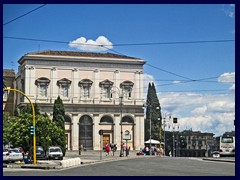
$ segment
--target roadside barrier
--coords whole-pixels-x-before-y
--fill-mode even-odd
[[[81,163],[81,159],[79,158],[71,158],[73,159],[69,159],[60,161],[60,165],[64,168],[75,166],[82,164]]]

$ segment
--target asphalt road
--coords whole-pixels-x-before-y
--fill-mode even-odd
[[[77,167],[65,169],[57,170],[45,170],[7,169],[3,169],[3,176],[235,176],[235,163],[218,162],[210,161],[204,161],[198,158],[185,158],[155,157],[144,157],[140,158],[115,161],[86,165],[85,166],[81,165]]]

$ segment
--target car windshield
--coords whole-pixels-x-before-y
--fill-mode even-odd
[[[61,152],[61,149],[59,148],[50,148],[50,150],[48,151],[53,152]]]
[[[19,153],[21,152],[17,149],[10,149],[9,152],[12,153]]]

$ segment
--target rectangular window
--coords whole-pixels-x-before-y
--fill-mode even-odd
[[[111,91],[110,87],[103,87],[102,92],[102,97],[105,98],[111,98]]]
[[[125,87],[123,90],[123,96],[126,100],[127,99],[131,97],[131,88],[129,87]]]
[[[39,86],[39,96],[43,97],[47,97],[47,85],[43,84],[45,85],[41,84]]]
[[[82,97],[87,98],[91,97],[90,96],[90,88],[87,86],[83,86],[82,89],[82,94],[81,92],[82,96]]]
[[[69,93],[68,94],[69,88],[70,87],[66,84],[62,84],[60,87],[60,95],[63,97],[68,97]]]

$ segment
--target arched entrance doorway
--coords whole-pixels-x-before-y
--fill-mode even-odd
[[[131,147],[131,148],[135,149],[134,136],[135,132],[134,134],[134,120],[131,116],[127,115],[128,116],[124,116],[122,119],[122,124],[124,127],[123,133],[125,134],[125,132],[128,132],[130,135],[131,136],[131,140],[125,142],[129,144],[127,145]]]
[[[80,118],[79,123],[79,145],[81,145],[82,144],[84,148],[88,150],[92,150],[93,148],[93,122],[91,117],[87,115],[84,115]]]
[[[66,142],[66,146],[67,150],[72,150],[72,140],[71,142],[72,138],[72,121],[70,116],[66,115],[64,116],[65,122],[65,130]]]
[[[113,123],[113,118],[109,115],[104,115],[100,120],[100,124],[101,128],[103,131],[103,139],[102,144],[103,148],[107,145],[105,144],[114,143],[114,138]]]

